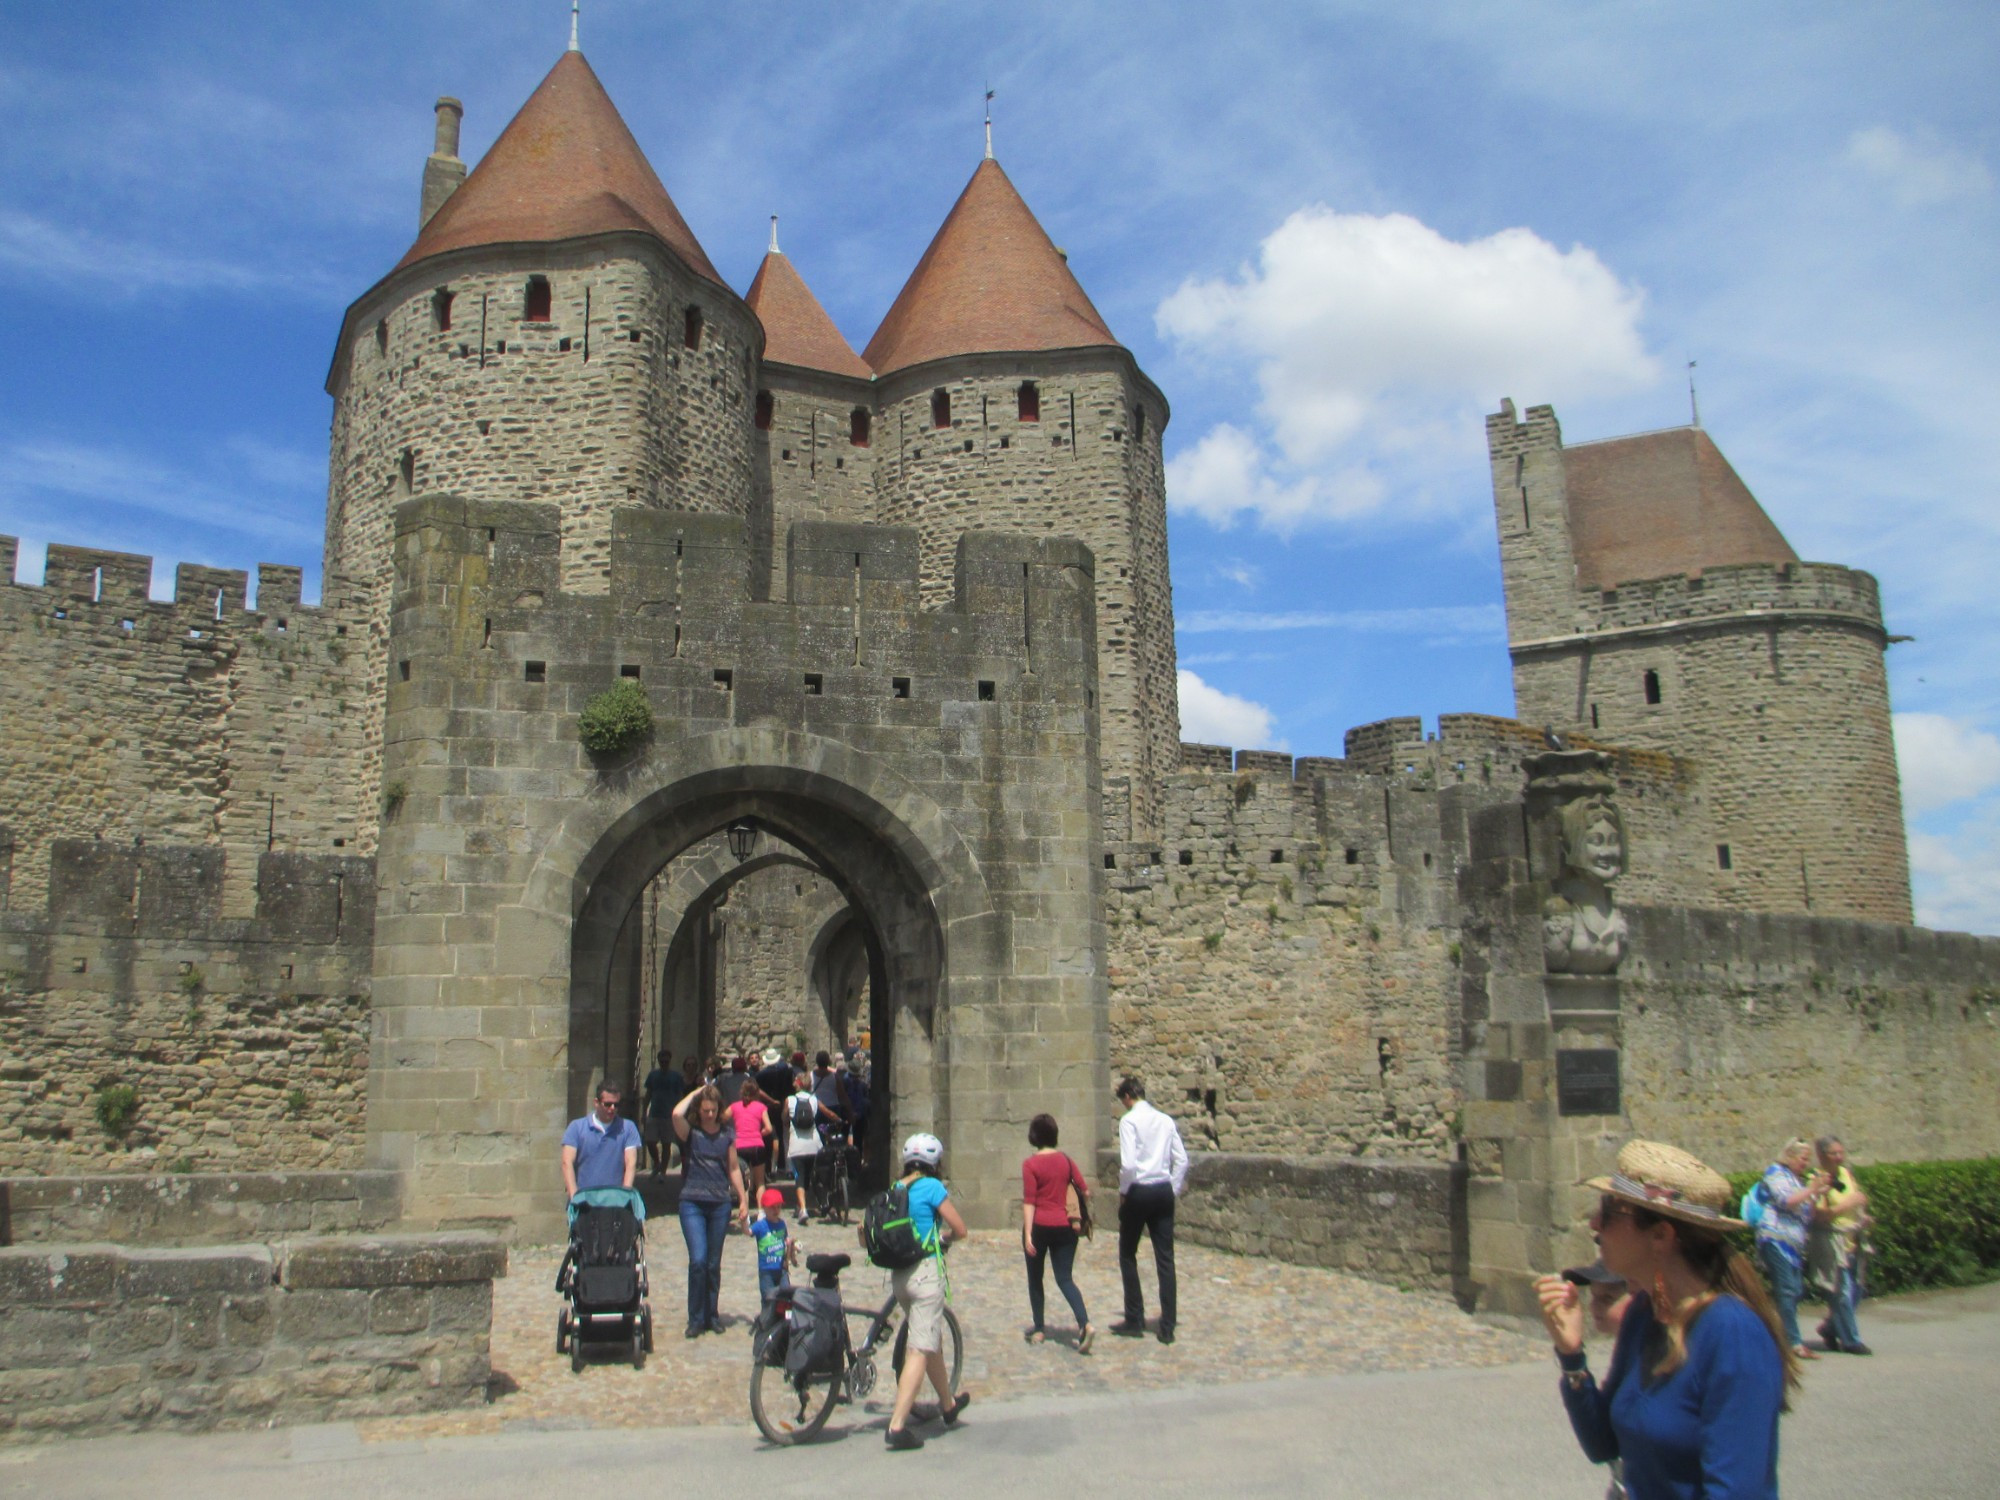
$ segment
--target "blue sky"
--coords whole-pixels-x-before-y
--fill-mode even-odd
[[[998,154],[1112,325],[1174,403],[1167,443],[1186,735],[1337,755],[1346,727],[1392,714],[1512,710],[1480,419],[1501,398],[1554,403],[1573,441],[1685,422],[1687,360],[1697,359],[1703,421],[1801,554],[1876,572],[1894,630],[1917,638],[1890,653],[1922,920],[2000,933],[2000,505],[2000,324],[1994,246],[2000,243],[2000,12],[1989,4],[1436,3],[683,5],[653,0],[586,0],[583,47],[718,268],[745,288],[776,211],[788,254],[858,349],[979,159],[981,93],[994,87]],[[162,587],[174,561],[318,563],[329,407],[322,385],[342,309],[408,247],[436,94],[465,99],[465,156],[474,161],[562,50],[569,20],[563,0],[345,0],[340,6],[13,2],[0,7],[0,261],[11,315],[0,320],[0,530],[23,536],[25,579],[50,539],[154,553]]]

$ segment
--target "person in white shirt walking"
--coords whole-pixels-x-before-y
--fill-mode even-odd
[[[1110,1331],[1122,1337],[1142,1337],[1145,1331],[1143,1298],[1136,1253],[1142,1232],[1152,1239],[1160,1302],[1159,1341],[1170,1346],[1175,1340],[1177,1302],[1173,1238],[1175,1201],[1185,1187],[1190,1160],[1173,1119],[1146,1102],[1143,1083],[1128,1075],[1116,1086],[1115,1095],[1124,1113],[1120,1123],[1119,1258],[1124,1297],[1124,1316]]]

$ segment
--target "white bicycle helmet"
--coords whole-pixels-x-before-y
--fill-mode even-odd
[[[913,1162],[936,1168],[941,1164],[944,1148],[940,1139],[932,1134],[920,1132],[909,1137],[903,1145],[902,1155],[905,1165]]]

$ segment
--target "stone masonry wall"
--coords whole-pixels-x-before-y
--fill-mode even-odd
[[[776,543],[799,521],[873,522],[877,517],[876,441],[872,392],[867,383],[767,364],[761,371],[762,391],[771,398],[771,427],[757,433],[756,459],[759,491],[767,496],[770,580],[763,597],[782,597],[784,558]],[[865,411],[870,419],[868,442],[858,445],[852,441],[854,411]]]
[[[925,373],[905,373],[883,392],[876,441],[880,521],[915,527],[921,542],[923,600],[932,607],[950,595],[955,538],[967,528],[1081,539],[1096,558],[1098,667],[1104,781],[1130,780],[1130,825],[1106,830],[1109,838],[1150,837],[1156,814],[1152,788],[1177,766],[1178,718],[1160,435],[1166,411],[1119,362],[1041,367],[1029,356],[996,356],[986,360],[942,362]],[[1019,391],[1024,379],[1037,385],[1039,418],[1021,419]],[[950,397],[950,427],[933,425],[933,392],[942,388]]]
[[[506,1271],[506,1250],[487,1235],[302,1240],[278,1247],[255,1244],[181,1251],[89,1244],[0,1249],[0,1438],[20,1440],[74,1433],[160,1429],[191,1432],[433,1411],[483,1402],[490,1375],[492,1280]]]
[[[1177,1113],[1191,1147],[1234,1153],[1446,1159],[1452,1154],[1457,1090],[1457,944],[1449,898],[1467,807],[1498,794],[1471,783],[1438,791],[1406,776],[1371,774],[1339,760],[1298,761],[1268,752],[1238,752],[1235,773],[1202,769],[1212,747],[1187,746],[1183,756],[1196,767],[1169,779],[1164,792],[1166,835],[1158,845],[1108,845],[1112,1071],[1139,1073],[1160,1106]]]
[[[51,893],[45,911],[0,913],[0,1173],[148,1172],[253,1168],[341,1168],[359,1165],[363,1142],[375,893],[370,862],[342,857],[270,854],[257,861],[256,917],[220,916],[226,880],[221,850],[59,840],[53,847]],[[108,1088],[136,1091],[128,1121],[117,1131],[98,1114]]]
[[[1859,1162],[1913,1161],[2000,1155],[2000,940],[1879,924],[1644,908],[1630,909],[1634,951],[1623,971],[1626,1112],[1636,1133],[1681,1144],[1723,1171],[1764,1166],[1791,1136],[1840,1133]]]
[[[346,1234],[384,1230],[398,1221],[402,1204],[401,1181],[395,1173],[363,1171],[251,1172],[232,1173],[169,1173],[0,1178],[0,1245],[116,1242],[156,1247],[233,1244],[303,1235]]]
[[[258,858],[269,851],[361,854],[372,837],[375,809],[360,785],[367,749],[358,726],[366,717],[361,608],[330,586],[327,607],[302,607],[298,568],[262,566],[255,609],[246,608],[246,574],[182,564],[171,602],[148,598],[151,558],[51,544],[42,586],[15,585],[16,540],[0,538],[0,726],[0,912],[38,910],[47,903],[53,844],[67,837],[129,848],[140,840],[211,846],[227,857],[218,915],[248,916],[254,902]]]

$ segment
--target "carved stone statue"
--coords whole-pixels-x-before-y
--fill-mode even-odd
[[[1606,772],[1609,758],[1600,752],[1562,750],[1529,757],[1529,803],[1559,847],[1560,872],[1551,871],[1551,891],[1542,909],[1543,949],[1548,972],[1584,975],[1614,974],[1627,946],[1628,926],[1615,904],[1611,884],[1627,867],[1627,842],[1622,815],[1612,796],[1616,784]]]

